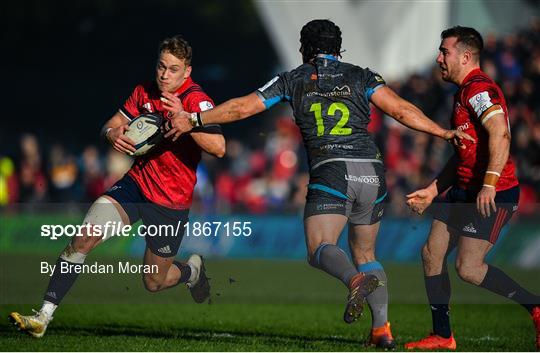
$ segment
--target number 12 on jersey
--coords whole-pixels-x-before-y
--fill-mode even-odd
[[[326,115],[333,117],[337,111],[341,112],[341,118],[334,127],[330,130],[330,135],[349,135],[352,133],[352,129],[348,127],[345,127],[349,119],[349,110],[345,104],[341,102],[333,102],[328,108]],[[324,123],[322,113],[322,103],[313,103],[310,108],[310,112],[314,112],[317,128],[317,136],[323,136],[325,131]]]

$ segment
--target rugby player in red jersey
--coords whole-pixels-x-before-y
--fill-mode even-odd
[[[417,213],[423,213],[436,196],[450,188],[443,203],[438,203],[434,213],[434,218],[429,236],[422,250],[426,290],[432,313],[433,333],[422,340],[405,344],[406,349],[456,349],[456,342],[451,331],[449,315],[450,285],[446,264],[448,254],[457,248],[456,270],[461,279],[508,298],[520,304],[531,314],[536,330],[536,344],[539,349],[540,317],[540,298],[523,288],[501,270],[485,262],[485,257],[496,242],[502,228],[517,209],[519,194],[519,185],[515,172],[515,166],[509,154],[510,144],[510,133],[508,112],[504,96],[498,85],[479,68],[480,56],[483,46],[482,36],[473,28],[456,26],[442,32],[437,62],[444,80],[456,84],[459,88],[454,97],[454,109],[451,121],[452,127],[466,132],[475,139],[476,143],[464,142],[468,148],[457,149],[455,154],[448,162],[439,175],[427,188],[418,190],[408,195],[408,205]]]
[[[225,154],[225,141],[218,124],[195,130],[178,140],[166,139],[145,155],[137,158],[128,173],[93,203],[85,218],[84,224],[102,226],[102,232],[108,222],[122,225],[135,223],[141,218],[145,226],[171,225],[175,230],[178,224],[180,232],[145,237],[146,245],[143,264],[157,267],[157,271],[143,274],[143,281],[147,290],[155,292],[183,283],[187,285],[194,300],[200,304],[210,296],[210,288],[201,256],[194,254],[185,262],[174,261],[179,249],[192,200],[192,196],[196,180],[196,170],[203,151],[219,157]],[[155,81],[138,85],[122,107],[104,126],[103,135],[117,151],[128,154],[136,151],[133,143],[124,133],[132,119],[143,113],[156,113],[169,120],[181,111],[199,112],[213,107],[213,102],[190,77],[192,50],[188,43],[180,35],[165,40],[160,44]],[[42,308],[34,315],[25,316],[15,312],[10,314],[9,319],[22,330],[35,337],[43,336],[55,310],[78,276],[75,270],[62,273],[61,269],[74,265],[82,265],[90,251],[113,234],[109,232],[102,235],[92,234],[93,229],[88,234],[74,238],[58,258],[45,295]]]

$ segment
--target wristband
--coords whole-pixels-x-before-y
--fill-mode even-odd
[[[499,177],[500,177],[500,173],[493,171],[488,171],[490,170],[486,171],[486,174],[493,174]]]
[[[484,178],[483,185],[486,186],[495,187],[499,179],[500,175],[499,173],[490,171],[487,171]]]
[[[494,188],[495,188],[495,186],[487,184],[483,184],[483,187]]]
[[[191,113],[190,118],[191,119],[189,119],[192,126],[193,127],[202,127],[203,125],[200,112],[193,112],[195,113]]]

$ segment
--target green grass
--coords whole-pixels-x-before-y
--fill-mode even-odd
[[[366,350],[362,345],[369,331],[370,322],[369,312],[356,324],[346,325],[341,319],[346,291],[342,285],[325,274],[297,261],[229,260],[212,260],[206,265],[212,279],[213,295],[211,304],[193,304],[185,287],[181,286],[155,294],[147,293],[144,289],[139,275],[82,275],[59,309],[44,338],[38,340],[20,334],[4,319],[0,320],[0,351],[255,351],[353,351]],[[534,331],[531,321],[524,310],[482,290],[462,283],[452,273],[453,289],[452,323],[460,351],[534,351]],[[422,273],[419,266],[409,265],[385,264],[390,282],[390,318],[395,336],[402,351],[402,344],[427,334],[431,327],[429,310],[425,302]],[[39,261],[54,261],[55,256],[15,255],[2,254],[0,258],[0,315],[4,318],[12,311],[28,312],[39,305],[48,277],[39,273]],[[538,271],[508,270],[532,290],[539,292]],[[99,262],[116,263],[112,259],[100,257]]]

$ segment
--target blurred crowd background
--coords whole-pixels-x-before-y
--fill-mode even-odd
[[[246,128],[238,123],[226,128],[227,152],[224,158],[218,159],[205,155],[197,173],[198,181],[195,192],[193,211],[204,214],[264,213],[293,214],[302,212],[308,181],[306,157],[299,132],[286,105],[254,119],[262,119],[265,123],[260,129]],[[18,145],[0,149],[0,206],[7,207],[11,204],[35,204],[53,202],[74,204],[92,202],[126,172],[132,163],[131,159],[112,150],[95,133],[94,144],[64,145],[62,140],[43,142],[40,134],[27,132],[17,136]],[[517,165],[518,174],[521,184],[520,217],[534,214],[540,195],[540,20],[535,20],[527,27],[513,33],[502,36],[491,34],[484,35],[485,45],[482,67],[502,88],[508,104],[512,133],[511,153]],[[386,177],[389,190],[389,212],[395,216],[410,215],[404,204],[406,194],[429,183],[446,162],[453,150],[447,142],[407,129],[373,107],[370,130],[384,157],[387,172]],[[437,67],[433,66],[424,72],[418,72],[399,82],[388,82],[400,95],[418,106],[430,117],[448,128],[455,87],[442,81]],[[230,97],[221,93],[216,103]]]

